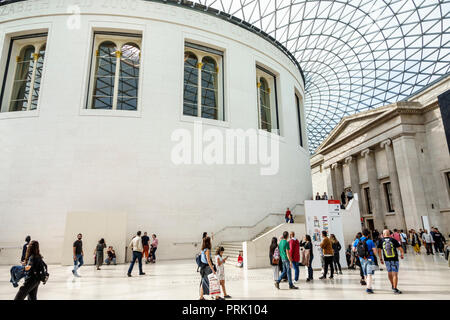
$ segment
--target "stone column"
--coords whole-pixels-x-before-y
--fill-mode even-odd
[[[356,156],[350,156],[345,159],[345,163],[349,166],[349,170],[350,176],[351,186],[353,194],[358,194],[358,202],[360,210],[360,215],[362,218],[362,214],[361,209],[363,208],[362,199],[363,196],[361,191],[360,184],[359,174],[357,164],[357,160]]]
[[[428,215],[428,213],[423,184],[419,166],[419,161],[414,136],[405,135],[393,139],[393,148],[397,171],[399,179],[399,184],[407,228],[409,229],[413,228],[417,230],[422,227],[421,216]]]
[[[333,195],[333,199],[335,197],[334,195],[336,188],[337,190],[336,181],[336,171],[335,166],[334,168],[332,164],[329,168],[330,168],[330,182],[328,187],[332,186],[331,187],[331,190],[329,187],[327,196],[330,197],[330,195]]]
[[[385,149],[388,168],[391,186],[393,201],[397,224],[395,227],[402,229],[406,231],[406,225],[401,194],[398,176],[396,163],[392,143],[390,138],[380,143],[381,148]]]
[[[369,188],[373,215],[375,228],[381,233],[384,228],[385,223],[384,216],[382,211],[382,207],[377,173],[374,150],[366,149],[361,152],[361,156],[365,157]]]
[[[344,189],[343,168],[341,164],[336,162],[337,163],[332,164],[331,167],[334,172],[335,181],[335,185],[333,188],[333,199],[338,200],[340,200],[340,196],[341,194]]]

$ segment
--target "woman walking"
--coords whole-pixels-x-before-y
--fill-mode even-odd
[[[270,263],[272,267],[273,273],[273,281],[277,281],[279,277],[280,268],[279,267],[280,259],[280,255],[278,247],[278,242],[276,237],[273,237],[269,249],[269,257]]]
[[[216,252],[216,257],[217,273],[217,277],[222,288],[224,296],[224,298],[230,298],[232,297],[228,295],[226,291],[225,284],[225,270],[224,265],[228,257],[223,258],[224,247],[219,247]]]
[[[211,257],[211,240],[208,236],[203,239],[202,244],[201,258],[202,266],[200,269],[200,274],[202,278],[200,285],[200,300],[205,300],[204,295],[209,295],[209,281],[208,276],[212,273],[216,274],[215,267],[212,262]],[[224,298],[219,297],[220,300]]]
[[[96,247],[94,252],[96,263],[97,270],[101,270],[100,267],[101,266],[102,266],[104,259],[104,250],[106,247],[105,241],[102,237],[102,239],[100,239]]]
[[[410,234],[411,232],[411,244],[414,249],[415,253],[419,255],[420,255],[420,249],[421,243],[419,235],[416,233],[414,229],[411,229]]]
[[[37,300],[37,294],[39,285],[42,280],[45,284],[46,279],[42,279],[41,275],[47,274],[47,266],[42,259],[39,249],[39,243],[36,241],[31,241],[28,247],[25,259],[26,266],[25,267],[25,271],[27,271],[27,275],[24,283],[19,289],[18,293],[16,295],[14,300],[24,300],[28,295],[28,300]]]
[[[330,234],[330,239],[332,243],[332,247],[334,251],[334,255],[333,259],[334,267],[336,271],[337,273],[339,269],[339,274],[342,274],[342,271],[340,263],[340,255],[339,253],[341,249],[341,246],[334,234]]]
[[[306,265],[308,269],[308,278],[305,280],[308,282],[313,280],[313,273],[312,262],[314,257],[313,253],[313,249],[310,235],[305,235],[303,239],[304,243],[305,255]]]

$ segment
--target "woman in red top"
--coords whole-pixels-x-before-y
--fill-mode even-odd
[[[285,216],[286,223],[289,223],[291,214],[291,212],[289,208],[287,208]]]

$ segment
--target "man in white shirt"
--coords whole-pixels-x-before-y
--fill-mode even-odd
[[[132,251],[132,260],[129,268],[127,273],[128,277],[131,277],[131,273],[133,269],[136,260],[138,260],[139,268],[139,275],[145,275],[145,274],[142,269],[142,263],[143,247],[141,235],[141,231],[138,231],[136,236],[132,239],[129,246]]]
[[[428,230],[425,229],[423,234],[422,235],[422,239],[425,244],[428,256],[431,252],[431,254],[434,255],[432,245],[434,242],[432,237],[431,234],[428,233]]]
[[[401,230],[400,237],[401,241],[401,245],[403,250],[406,255],[407,252],[407,239],[408,239],[406,234],[405,234],[403,230]]]

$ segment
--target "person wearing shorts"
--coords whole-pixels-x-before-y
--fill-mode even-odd
[[[370,294],[374,293],[372,288],[373,276],[375,271],[374,267],[376,263],[374,263],[377,252],[375,244],[369,237],[370,233],[368,229],[364,229],[362,237],[356,239],[353,244],[353,251],[357,253],[358,243],[363,240],[367,245],[368,255],[367,257],[358,257],[361,265],[362,274],[364,275],[364,279],[366,284],[366,292]]]
[[[390,231],[386,229],[383,232],[383,239],[379,242],[378,247],[378,252],[380,259],[381,265],[385,262],[389,280],[390,280],[392,287],[392,291],[396,294],[401,294],[402,292],[397,288],[398,284],[399,261],[397,249],[399,249],[401,253],[401,259],[405,258],[404,257],[404,252],[402,247],[400,243],[395,239],[390,237]]]

